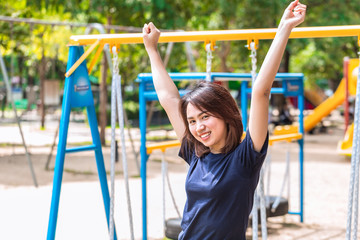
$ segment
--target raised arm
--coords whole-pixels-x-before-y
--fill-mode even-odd
[[[160,103],[165,110],[174,129],[179,140],[181,140],[184,134],[185,128],[181,115],[179,111],[180,96],[177,88],[167,72],[165,68],[162,60],[158,52],[157,46],[160,35],[160,31],[156,28],[154,24],[150,22],[149,24],[145,24],[143,30],[143,34],[144,44],[149,56],[150,60],[154,86],[159,99]]]
[[[249,120],[249,129],[255,150],[260,151],[264,143],[267,134],[268,122],[268,115],[269,97],[271,88],[277,72],[290,34],[292,29],[304,21],[306,12],[306,5],[301,4],[299,0],[295,0],[287,7],[283,15],[275,37],[268,52],[262,65],[252,90],[250,113]]]

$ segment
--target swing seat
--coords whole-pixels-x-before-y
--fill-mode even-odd
[[[268,207],[266,207],[266,218],[273,217],[282,216],[288,214],[289,208],[289,204],[287,199],[282,197],[281,196],[279,204],[277,207],[273,212],[271,209],[271,208],[275,201],[277,197],[278,196],[265,196],[265,200],[270,202]],[[258,200],[258,223],[261,224],[260,199],[259,197]],[[250,215],[249,220],[249,226],[253,225],[252,224],[252,215]]]
[[[165,225],[165,236],[169,239],[177,240],[180,233],[182,229],[181,228],[181,223],[182,219],[180,218],[173,218],[166,220]]]
[[[281,196],[280,201],[278,207],[273,211],[272,212],[271,207],[275,201],[277,197],[275,196],[267,196],[269,197],[270,207],[267,208],[267,217],[273,217],[282,216],[288,214],[289,208],[289,204],[287,199],[282,197]]]

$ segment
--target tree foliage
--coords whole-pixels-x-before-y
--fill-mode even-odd
[[[276,28],[283,12],[289,1],[281,0],[270,1],[260,0],[118,0],[91,0],[87,1],[73,0],[66,1],[52,0],[18,0],[10,1],[0,0],[1,8],[0,15],[58,21],[88,23],[96,22],[106,24],[140,27],[146,22],[153,21],[161,30],[208,30],[231,29],[271,28]],[[0,36],[0,44],[8,55],[23,57],[29,73],[37,77],[36,65],[39,61],[43,52],[48,60],[48,72],[52,69],[51,64],[57,64],[60,78],[65,70],[68,52],[67,43],[70,35],[83,33],[84,28],[56,27],[16,23],[0,22],[1,31]],[[289,60],[289,71],[303,72],[307,75],[308,86],[315,84],[318,80],[327,79],[332,87],[336,87],[342,75],[342,60],[344,56],[357,57],[358,46],[356,38],[328,38],[324,39],[304,39],[290,40],[287,49]],[[334,0],[315,0],[307,2],[308,8],[307,18],[302,26],[354,25],[360,23],[360,6],[356,0],[346,0],[342,1]],[[231,71],[242,72],[249,71],[251,67],[248,50],[243,46],[247,43],[242,41],[216,42],[218,48],[214,54],[213,65],[213,71]],[[138,73],[151,70],[143,45],[127,45],[121,46],[120,57],[120,71],[125,84],[132,84]],[[174,47],[168,67],[171,71],[189,71],[184,45],[178,42]],[[205,71],[206,59],[206,53],[202,43],[192,43],[192,51],[199,71]],[[258,51],[258,65],[260,65],[272,41],[261,41]],[[166,44],[160,44],[160,52],[164,56],[166,49]],[[98,77],[100,68],[96,66],[92,75]]]

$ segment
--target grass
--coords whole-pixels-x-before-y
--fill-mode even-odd
[[[91,145],[94,143],[90,141],[83,141],[85,142],[70,143],[69,145],[77,147],[75,146],[82,146]]]
[[[150,131],[161,130],[172,130],[173,128],[171,124],[167,124],[165,125],[157,125],[149,126],[146,128]]]
[[[176,140],[176,137],[162,136],[147,136],[146,139],[148,141],[157,141],[157,142],[161,141]]]
[[[152,159],[152,161],[157,162],[162,162],[162,160],[157,158],[153,158],[155,159]]]
[[[0,143],[0,147],[19,147],[23,146],[23,144],[17,143]]]
[[[69,173],[75,175],[86,175],[90,176],[99,174],[97,172],[89,171],[82,171],[73,169],[65,168],[64,168],[63,172]],[[123,171],[115,171],[115,175],[123,175]],[[140,178],[140,175],[133,175],[129,177],[132,178]],[[110,171],[106,171],[106,175],[110,176]],[[54,171],[54,168],[49,168],[49,171]]]

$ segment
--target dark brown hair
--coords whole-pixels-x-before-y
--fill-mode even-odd
[[[222,153],[226,153],[231,151],[239,145],[243,132],[243,128],[242,121],[239,109],[234,99],[226,88],[214,83],[202,81],[197,84],[194,89],[189,92],[181,98],[181,101],[179,106],[181,115],[185,125],[185,131],[183,141],[186,140],[187,143],[195,148],[195,154],[200,157],[210,151],[210,149],[195,139],[195,137],[191,134],[187,120],[187,105],[190,103],[200,110],[205,111],[214,116],[223,120],[227,127],[226,144],[221,150]]]

